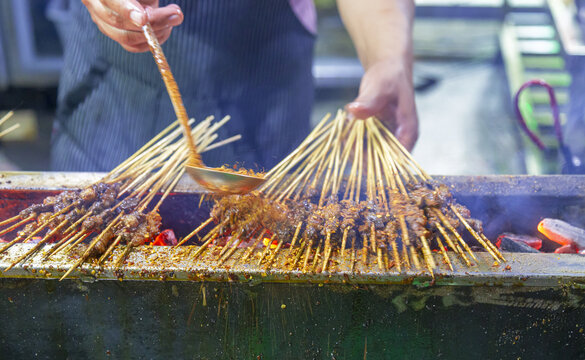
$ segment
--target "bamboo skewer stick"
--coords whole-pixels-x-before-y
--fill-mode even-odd
[[[288,256],[291,256],[300,232],[303,223],[301,220],[297,225],[292,239],[291,242],[288,254]]]
[[[260,242],[263,238],[267,231],[268,230],[264,229],[263,230],[259,236],[258,236],[253,244],[250,248],[244,255],[242,258],[242,261],[246,261],[252,254]]]
[[[266,265],[264,266],[267,268],[270,266],[276,257],[283,244],[283,240],[281,239],[278,243],[276,248],[267,261]]]
[[[450,208],[464,226],[473,237],[485,248],[496,261],[500,261],[500,258],[486,243],[469,224],[465,219],[454,206],[450,206]]]
[[[394,263],[397,268],[398,272],[402,272],[402,268],[399,254],[395,238],[391,240],[392,251],[392,255],[394,262]]]
[[[223,264],[226,260],[230,258],[233,253],[238,249],[239,245],[243,242],[244,238],[242,237],[238,237],[236,242],[234,244],[224,256],[220,258],[218,262],[218,266]],[[227,243],[226,245],[226,250],[227,248]]]
[[[478,261],[474,253],[473,252],[457,231],[449,222],[445,217],[438,209],[434,209],[435,214],[438,216],[445,226],[455,237],[459,242],[461,245],[467,252],[476,262]]]
[[[216,232],[207,239],[200,247],[195,253],[192,257],[195,259],[199,257],[207,248],[211,242],[217,238],[219,234]]]
[[[300,259],[302,257],[304,248],[306,243],[306,241],[301,241],[300,245],[298,249],[297,253],[294,258],[292,262],[289,267],[290,270],[293,270]]]
[[[91,252],[101,238],[116,224],[119,219],[123,216],[124,212],[120,212],[120,214],[110,222],[108,226],[91,242],[83,254],[77,262],[61,277],[59,281],[63,280],[85,261],[89,256]]]
[[[123,162],[111,171],[103,180],[107,180],[112,174],[115,174],[130,165],[148,149],[151,149],[155,143],[156,143],[166,135],[173,129],[177,127],[179,124],[178,120],[169,125],[158,134],[149,141],[136,152]],[[193,120],[189,123],[192,124]]]
[[[454,243],[451,239],[448,234],[445,230],[440,224],[436,223],[435,225],[447,243],[450,248],[457,254],[462,257],[465,262],[467,266],[471,266],[471,262],[470,261],[465,254],[464,250],[460,247],[458,243]]]
[[[318,266],[321,256],[321,248],[323,240],[321,239],[319,239],[318,245],[316,249],[315,254],[313,258],[313,263],[311,268],[311,272],[316,272],[317,268],[318,270]]]
[[[343,231],[341,246],[340,253],[340,257],[343,258],[344,256],[347,239],[348,234],[349,230],[349,227],[346,227]]]
[[[182,245],[192,238],[204,228],[208,225],[213,221],[213,218],[210,217],[204,222],[200,225],[183,239],[174,246],[177,247]]]
[[[105,261],[112,252],[115,247],[119,244],[122,239],[122,235],[118,235],[112,244],[110,244],[110,245],[104,254],[99,258],[98,263],[100,265]]]
[[[427,268],[433,277],[434,277],[434,273],[433,269],[436,268],[436,264],[434,260],[428,243],[426,238],[424,236],[420,236],[419,239],[420,240],[422,244],[422,248],[423,258],[425,262]]]
[[[51,248],[47,250],[43,256],[43,260],[45,260],[49,258],[58,248],[72,237],[73,237],[75,233],[73,233],[73,232],[63,236],[61,240],[54,244]]]
[[[4,252],[11,247],[16,243],[23,239],[23,236],[19,235],[17,237],[2,247],[2,249],[0,249],[0,254]]]
[[[53,254],[59,252],[63,250],[67,247],[81,238],[81,242],[82,241],[91,233],[79,232],[76,233],[73,232],[66,236],[59,242],[53,247],[51,249],[45,256],[45,260]]]
[[[439,236],[436,236],[436,240],[438,244],[439,250],[445,262],[448,266],[451,271],[454,271],[451,261]]]
[[[307,272],[307,268],[312,248],[313,243],[313,239],[310,239],[307,244],[307,247],[303,262],[302,268],[302,272],[305,273]]]
[[[276,235],[277,234],[273,234],[269,240],[269,241],[262,253],[257,263],[258,266],[261,265],[261,264],[268,252],[270,252],[270,249],[272,245],[272,241],[273,241]]]
[[[13,231],[13,230],[17,229],[23,225],[31,221],[36,217],[34,216],[30,216],[9,227],[1,231],[0,232],[0,236],[2,236]],[[0,255],[3,251],[5,250],[0,250]]]
[[[325,272],[327,269],[332,249],[331,246],[331,233],[327,231],[324,250],[323,261],[322,272]]]
[[[75,236],[71,238],[60,247],[62,248],[58,248],[55,252],[59,252],[62,251],[66,254],[67,254],[74,248],[92,234],[91,232],[80,232],[75,235]]]
[[[12,110],[7,113],[1,118],[0,119],[0,126],[2,125],[10,118],[14,115],[14,110],[13,112]]]
[[[30,249],[22,255],[12,262],[12,264],[3,271],[6,272],[11,269],[16,265],[36,252],[56,233],[67,224],[68,220],[66,218],[56,227],[52,230],[41,240]]]
[[[241,238],[243,234],[243,229],[239,229],[241,230],[235,235],[230,236],[230,238],[225,244],[220,251],[218,255],[219,258],[223,257],[224,254],[230,249],[230,245],[240,242]]]
[[[501,252],[499,250],[483,233],[479,233],[479,234],[482,238],[492,249],[504,263],[506,260],[503,256]]]
[[[124,263],[134,246],[131,244],[127,244],[124,250],[124,251],[116,261],[115,265],[114,263],[114,268],[117,269],[121,267]]]
[[[1,138],[15,130],[21,126],[19,125],[21,124],[17,123],[4,130],[0,132],[0,138]]]
[[[18,220],[21,219],[20,215],[17,215],[10,218],[0,222],[0,227],[1,227],[8,224],[13,223],[13,222]],[[1,237],[1,233],[0,235]]]

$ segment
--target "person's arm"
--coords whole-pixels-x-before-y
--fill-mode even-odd
[[[416,112],[412,75],[413,56],[412,51],[412,27],[414,15],[414,4],[412,0],[337,0],[339,10],[343,21],[353,41],[365,72],[361,82],[358,97],[346,106],[347,111],[356,118],[364,119],[371,116],[376,116],[392,130],[403,145],[411,151],[418,137],[418,120]]]
[[[143,34],[141,28],[149,20],[160,43],[164,43],[170,35],[173,27],[181,24],[183,20],[183,14],[179,6],[172,4],[163,7],[159,7],[159,0],[81,0],[87,8],[92,18],[102,33],[119,43],[123,48],[131,52],[142,52],[149,51],[149,47]]]

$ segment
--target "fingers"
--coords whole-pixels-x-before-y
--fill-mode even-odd
[[[418,137],[418,120],[414,98],[414,93],[412,84],[403,68],[395,63],[382,63],[373,66],[365,73],[360,85],[359,95],[354,101],[346,105],[346,109],[351,117],[358,119],[366,119],[373,116],[377,117],[387,128],[395,134],[397,138],[409,151],[413,149]]]
[[[149,51],[149,47],[145,37],[142,31],[136,32],[116,29],[106,24],[98,24],[98,27],[102,33],[118,42],[127,51],[136,53]],[[161,44],[167,40],[171,33],[173,27],[168,27],[155,31],[155,35]]]
[[[142,0],[139,2],[135,0],[82,0],[86,6],[92,18],[102,33],[119,43],[123,48],[131,52],[141,52],[148,51],[148,45],[142,31],[142,26],[149,21],[160,43],[164,43],[170,35],[174,26],[180,25],[183,21],[183,14],[179,6],[171,4],[161,8],[158,7],[158,0]]]
[[[162,8],[152,9],[148,11],[148,19],[151,25],[155,31],[165,28],[170,27],[178,26],[183,22],[184,16],[179,6],[174,4],[170,4]]]
[[[419,134],[418,129],[418,120],[416,116],[408,119],[404,119],[401,121],[399,121],[399,126],[395,133],[398,140],[409,152],[412,151],[418,139]]]
[[[140,30],[140,27],[146,23],[147,19],[146,12],[143,6],[138,2],[134,0],[82,0],[87,8],[96,24],[107,24],[118,29],[125,30],[132,30],[136,31]]]
[[[365,119],[374,116],[380,116],[385,106],[390,102],[392,97],[379,81],[375,81],[371,80],[371,76],[367,73],[362,80],[358,97],[352,102],[346,105],[346,110],[357,119]]]

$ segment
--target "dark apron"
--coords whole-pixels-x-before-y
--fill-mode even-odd
[[[231,120],[219,130],[220,140],[241,133],[243,140],[202,155],[206,164],[216,166],[238,162],[249,167],[259,166],[268,169],[279,161],[297,145],[308,132],[310,114],[314,95],[311,71],[314,38],[297,19],[286,0],[175,0],[185,13],[185,22],[175,29],[163,48],[183,96],[188,115],[199,121],[210,115],[220,118],[230,114]],[[51,159],[53,171],[108,171],[125,159],[176,118],[159,73],[150,53],[135,54],[126,52],[121,46],[99,32],[80,0],[68,1],[57,21],[65,45],[64,68],[60,83],[57,114],[53,134]],[[168,2],[161,0],[161,7]]]

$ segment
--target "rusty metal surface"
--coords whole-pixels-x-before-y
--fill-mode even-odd
[[[523,175],[451,176],[440,176],[434,175],[434,179],[440,182],[448,184],[455,193],[462,196],[476,195],[487,196],[546,196],[577,197],[585,198],[585,175],[547,175],[541,176]],[[100,180],[106,173],[65,172],[0,172],[0,189],[32,189],[55,190],[77,188],[81,188]],[[177,185],[176,191],[182,193],[205,193],[206,191],[188,176],[185,175]]]
[[[76,189],[83,188],[101,180],[107,173],[89,172],[0,172],[0,189],[20,189],[43,190],[53,190]],[[207,191],[200,186],[193,180],[185,174],[179,182],[176,187],[177,192],[196,193],[206,193]]]
[[[334,265],[330,272],[304,272],[293,270],[287,270],[287,261],[284,256],[278,256],[271,268],[254,264],[238,264],[236,259],[241,258],[244,249],[240,249],[225,263],[218,265],[212,248],[195,260],[191,255],[200,247],[188,246],[175,248],[142,246],[133,250],[124,265],[118,268],[113,264],[123,252],[126,247],[121,247],[116,250],[112,259],[101,266],[86,264],[71,274],[71,278],[80,278],[86,281],[105,280],[127,280],[210,281],[255,283],[268,282],[335,284],[436,285],[461,286],[530,286],[555,288],[569,286],[585,289],[585,256],[566,254],[540,254],[504,253],[508,263],[496,265],[486,253],[477,253],[479,264],[469,268],[457,261],[454,262],[455,271],[451,272],[443,265],[436,271],[434,281],[428,272],[422,271],[394,272],[381,272],[376,268],[366,267],[358,260],[353,271],[350,271],[349,258]],[[30,259],[23,265],[18,265],[7,272],[3,272],[11,263],[15,259],[33,246],[32,244],[18,244],[0,257],[0,277],[58,279],[76,261],[76,256],[58,256],[48,261],[43,261],[43,252]],[[437,255],[435,259],[439,265],[442,261]]]

